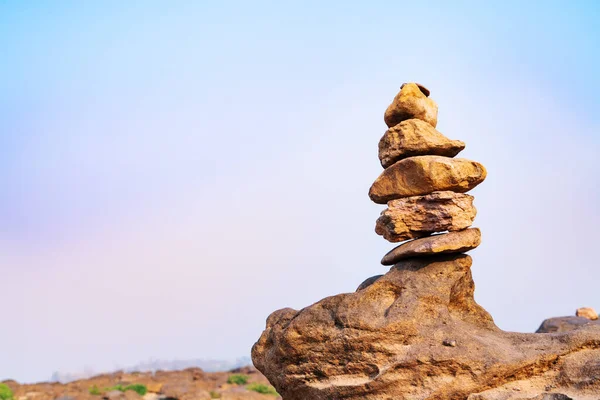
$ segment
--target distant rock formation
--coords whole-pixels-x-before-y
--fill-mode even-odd
[[[392,243],[409,239],[383,256],[383,265],[393,265],[387,274],[366,279],[355,292],[329,297],[299,311],[287,308],[275,312],[268,317],[265,330],[251,351],[254,364],[272,383],[285,400],[319,400],[446,399],[491,400],[558,399],[598,400],[600,391],[600,326],[586,324],[573,331],[539,334],[505,332],[496,327],[491,316],[473,300],[474,286],[471,274],[472,258],[463,253],[478,246],[482,240],[480,230],[470,227],[476,214],[472,196],[464,194],[486,179],[486,169],[478,162],[452,158],[464,148],[463,142],[448,139],[435,129],[437,122],[437,104],[429,98],[430,92],[422,84],[405,83],[385,113],[385,122],[389,128],[379,143],[379,157],[384,170],[371,187],[369,195],[374,202],[387,205],[376,224],[376,232]]]
[[[594,309],[587,307],[576,309],[576,316],[558,317],[546,319],[537,330],[536,333],[542,333],[565,332],[574,330],[587,325],[596,325],[600,326],[600,321],[597,314]]]
[[[200,368],[204,371],[209,372],[215,372],[231,370],[249,365],[251,361],[249,357],[242,357],[236,360],[189,359],[181,360],[170,360],[150,359],[125,368],[118,367],[108,371],[97,371],[87,368],[83,371],[72,373],[55,371],[51,376],[50,382],[68,383],[73,381],[85,379],[102,374],[109,374],[115,371],[135,372],[174,371],[183,370],[191,368]]]
[[[14,394],[13,400],[208,400],[216,398],[224,400],[275,400],[280,399],[269,385],[265,377],[252,367],[247,366],[234,369],[228,372],[207,372],[199,368],[187,368],[179,371],[129,372],[120,371],[108,374],[104,374],[63,384],[57,383],[20,384],[14,381],[3,381]],[[130,386],[136,386],[144,391],[137,391],[126,388]]]

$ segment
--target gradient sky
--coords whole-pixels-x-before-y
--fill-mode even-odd
[[[368,188],[381,171],[376,146],[385,129],[383,112],[404,81],[425,83],[440,106],[438,130],[468,144],[461,156],[482,162],[488,169],[488,179],[473,192],[484,243],[472,253],[477,301],[490,311],[501,329],[533,332],[545,317],[573,314],[580,305],[600,308],[600,265],[595,250],[599,246],[600,202],[600,7],[596,1],[409,2],[113,1],[34,1],[0,0],[0,316],[0,379],[13,378],[24,382],[48,379],[53,371],[108,370],[149,359],[232,358],[248,355],[270,312],[283,307],[301,308],[329,295],[352,291],[364,278],[387,271],[378,261],[392,246],[373,232],[381,207],[368,200]]]

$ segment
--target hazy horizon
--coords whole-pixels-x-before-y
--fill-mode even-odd
[[[545,318],[572,314],[581,306],[600,308],[600,268],[594,250],[599,238],[600,75],[600,5],[592,1],[483,4],[432,2],[427,7],[409,2],[305,2],[299,5],[264,2],[95,2],[25,3],[10,0],[0,3],[0,182],[0,264],[2,313],[0,378],[27,382],[45,380],[55,371],[107,370],[149,359],[235,359],[248,356],[270,313],[283,307],[303,308],[327,296],[354,290],[365,278],[386,272],[379,259],[394,246],[374,233],[375,221],[383,208],[369,201],[367,190],[382,170],[377,157],[377,142],[386,130],[382,115],[403,82],[416,81],[428,87],[439,106],[438,131],[467,143],[460,156],[482,162],[489,172],[486,181],[472,191],[478,212],[474,225],[482,229],[483,244],[471,253],[477,300],[504,330],[533,332]]]

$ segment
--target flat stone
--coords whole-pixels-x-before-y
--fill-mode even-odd
[[[375,230],[377,234],[381,235],[390,242],[397,242],[427,236],[433,233],[447,231],[459,231],[469,227],[473,222],[477,212],[473,204],[473,196],[449,191],[436,192],[423,196],[416,196],[390,201],[387,208],[381,214],[377,221]]]
[[[383,167],[386,168],[398,161],[412,156],[427,155],[433,155],[453,157],[465,148],[465,143],[461,141],[449,139],[429,124],[419,119],[408,119],[388,129],[379,142],[379,158]]]
[[[482,164],[467,159],[438,156],[414,156],[397,162],[383,171],[370,188],[369,196],[375,203],[384,204],[392,200],[410,196],[425,195],[437,191],[452,191],[462,193],[466,192],[474,188],[484,180],[487,174],[486,170]]]
[[[576,316],[586,318],[590,320],[598,320],[598,315],[596,311],[593,308],[589,307],[583,307],[576,310]]]
[[[414,257],[422,257],[440,254],[461,253],[471,250],[480,245],[481,241],[481,234],[479,228],[471,228],[465,230],[436,235],[417,239],[403,243],[386,254],[380,262],[384,265],[392,265],[401,260]]]
[[[389,128],[405,120],[416,118],[424,121],[435,127],[437,123],[438,106],[433,100],[429,98],[429,91],[421,85],[413,83],[406,83],[402,85],[400,92],[395,97],[392,103],[387,109],[384,115],[384,120]]]

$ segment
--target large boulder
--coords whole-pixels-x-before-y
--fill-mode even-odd
[[[600,326],[588,325],[571,332],[548,334],[529,334],[505,332],[496,327],[490,315],[473,300],[474,286],[471,275],[471,258],[465,254],[410,259],[399,262],[385,275],[364,289],[356,292],[329,297],[299,311],[286,309],[275,312],[268,318],[266,328],[252,350],[254,365],[266,375],[285,400],[324,400],[334,399],[357,400],[402,399],[465,399],[471,395],[482,394],[482,398],[513,399],[527,399],[551,393],[562,394],[579,399],[594,398],[600,391]]]
[[[482,182],[486,178],[487,172],[483,165],[477,162],[460,158],[452,158],[440,156],[414,156],[397,162],[383,171],[370,188],[369,196],[374,203],[384,204],[391,200],[405,197],[428,194],[437,191],[452,191],[462,193],[469,191]]]
[[[391,242],[398,242],[409,239],[422,237],[437,232],[463,230],[471,225],[476,215],[476,209],[473,205],[473,197],[467,194],[456,193],[449,191],[436,192],[423,196],[414,196],[390,201],[387,208],[382,212],[376,223],[375,232]]]
[[[398,124],[388,129],[379,142],[379,158],[382,166],[385,168],[402,159],[413,156],[424,155],[435,155],[453,157],[463,150],[465,146],[464,142],[456,140],[451,140],[438,131],[429,124],[419,119],[409,119]]]
[[[414,83],[406,83],[401,86],[401,90],[395,97],[392,103],[387,109],[384,115],[384,120],[388,127],[396,125],[405,120],[414,118],[419,119],[435,127],[437,123],[438,106],[433,100],[429,98],[429,91],[421,85]]]

